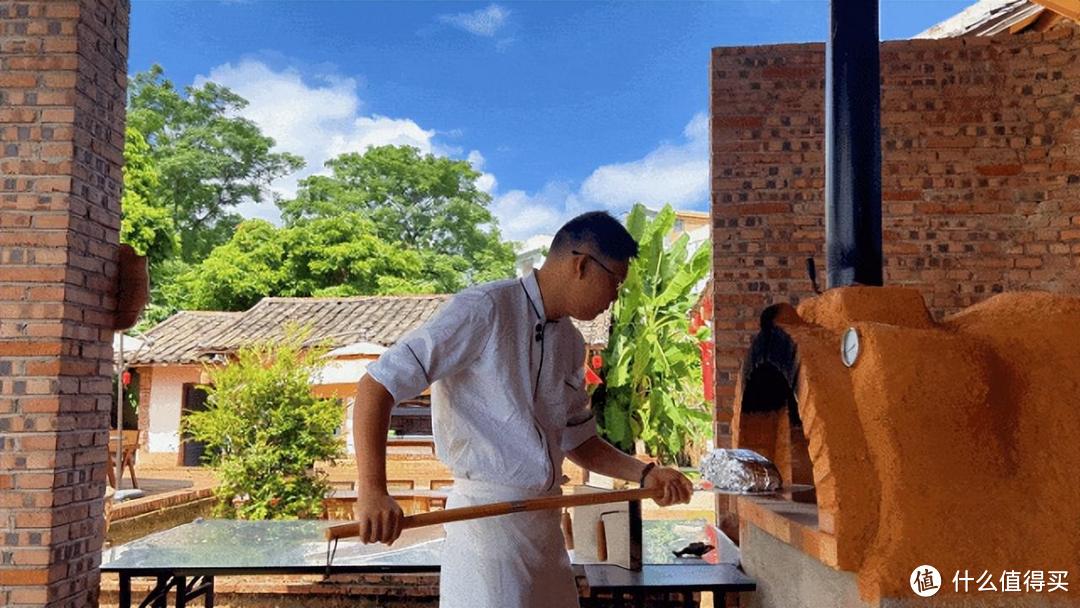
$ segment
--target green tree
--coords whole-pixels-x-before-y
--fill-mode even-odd
[[[130,244],[138,254],[148,256],[151,292],[150,301],[140,320],[137,330],[145,330],[176,312],[177,308],[166,296],[172,283],[172,277],[178,273],[177,266],[185,267],[177,257],[179,253],[179,233],[169,209],[162,202],[160,176],[148,144],[140,131],[129,123],[125,132],[124,158],[125,162],[123,173],[124,184],[121,204],[122,218],[120,238],[122,242]]]
[[[180,236],[182,260],[190,263],[200,261],[216,246],[228,240],[241,218],[231,210],[244,201],[262,202],[267,186],[275,179],[303,167],[303,160],[293,154],[273,152],[274,140],[264,135],[254,123],[237,115],[248,102],[227,88],[211,82],[199,87],[187,87],[182,95],[167,78],[162,68],[156,64],[147,71],[137,74],[131,79],[128,104],[128,124],[144,135],[159,175],[161,207],[168,209]]]
[[[198,264],[192,266],[176,279],[177,291],[185,296],[181,306],[186,309],[213,310],[246,310],[264,296],[278,295],[287,277],[284,267],[285,245],[278,228],[263,220],[248,220],[239,225],[231,240],[213,250],[208,257]]]
[[[183,307],[188,308],[218,310],[245,310],[265,296],[307,297],[319,296],[388,295],[448,291],[457,287],[458,274],[454,268],[439,268],[426,262],[425,254],[390,244],[375,236],[371,221],[352,213],[329,218],[321,218],[278,229],[264,220],[249,220],[241,224],[229,242],[217,248],[201,263],[192,267],[176,280],[177,292],[184,294]]]
[[[186,263],[178,257],[171,257],[151,266],[150,271],[150,300],[140,319],[139,323],[136,327],[137,331],[144,332],[173,315],[180,310],[190,308],[188,304],[190,297],[187,286],[178,280],[186,276],[194,266]]]
[[[234,360],[222,366],[212,365],[205,367],[210,379],[206,411],[191,412],[183,418],[184,431],[206,445],[210,464],[218,474],[221,484],[214,490],[218,501],[214,512],[218,516],[246,519],[284,519],[321,516],[322,501],[330,487],[324,476],[314,472],[315,461],[340,457],[343,452],[343,443],[334,433],[343,421],[344,410],[338,400],[313,397],[310,388],[310,377],[318,368],[327,349],[321,347],[305,349],[300,346],[308,333],[293,327],[286,332],[286,337],[276,343],[262,342],[241,349]]]
[[[152,158],[149,146],[139,130],[129,125],[125,132],[124,158],[125,164],[123,172],[124,185],[121,206],[122,213],[121,242],[130,244],[138,254],[147,256],[152,272],[154,266],[175,255],[178,250],[178,239],[176,227],[171,214],[160,202],[160,177]]]
[[[440,276],[447,272],[459,272],[463,285],[512,276],[514,259],[512,245],[502,242],[495,220],[488,207],[492,198],[476,185],[480,175],[468,162],[427,154],[409,146],[370,147],[365,153],[345,153],[327,162],[331,176],[316,175],[302,180],[296,200],[278,202],[287,225],[314,219],[337,217],[346,213],[357,213],[372,221],[376,236],[388,243],[398,244],[424,253],[429,275]]]
[[[619,298],[613,307],[611,336],[604,354],[604,379],[606,383],[603,402],[596,410],[602,436],[624,451],[632,452],[635,439],[641,439],[650,454],[668,463],[688,464],[687,449],[691,443],[701,443],[707,435],[711,417],[701,395],[702,375],[698,342],[706,337],[704,327],[697,336],[689,333],[689,312],[697,299],[692,288],[708,274],[711,249],[708,241],[693,252],[688,252],[688,236],[684,234],[667,248],[664,242],[675,223],[675,213],[668,205],[651,221],[647,221],[644,207],[636,204],[627,220],[627,228],[639,244],[639,255],[632,261]]]

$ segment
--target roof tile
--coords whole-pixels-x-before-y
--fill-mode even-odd
[[[146,335],[151,341],[131,358],[133,364],[190,363],[202,360],[216,353],[230,353],[251,342],[281,338],[290,323],[311,324],[311,333],[306,344],[326,342],[333,348],[357,342],[367,342],[389,346],[431,317],[450,295],[426,295],[422,296],[368,296],[333,298],[299,298],[267,297],[245,312],[182,311],[151,329]],[[588,345],[606,345],[611,313],[606,311],[590,322],[573,321]]]

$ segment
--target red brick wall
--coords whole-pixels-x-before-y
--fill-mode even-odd
[[[963,39],[894,41],[882,44],[882,173],[885,276],[886,284],[917,287],[937,318],[1006,290],[1080,291],[1080,111],[1080,30],[1070,22],[1043,34]],[[717,405],[717,433],[722,442],[727,433],[737,373],[762,309],[775,302],[796,302],[813,294],[805,270],[805,257],[814,256],[824,288],[824,47],[822,43],[713,49],[711,73],[711,181],[713,222]]]
[[[118,240],[128,17],[128,0],[0,1],[0,606],[92,606],[97,604],[98,570],[103,533],[102,502],[111,389],[111,324]]]

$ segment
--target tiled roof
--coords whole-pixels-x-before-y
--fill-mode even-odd
[[[931,27],[915,36],[915,38],[939,39],[966,36],[992,36],[1000,33],[1023,29],[1034,22],[1048,8],[1030,0],[980,0],[954,16]],[[1059,14],[1068,14],[1067,10],[1063,9]]]
[[[388,346],[432,316],[449,295],[426,295],[422,296],[371,296],[332,298],[264,298],[246,312],[209,312],[185,311],[177,314],[151,329],[145,336],[153,341],[130,359],[134,364],[171,363],[192,363],[216,353],[230,353],[251,342],[279,338],[289,323],[312,326],[308,344],[327,342],[333,348],[357,342],[367,342]],[[589,323],[573,321],[585,338],[587,344],[606,345],[610,313],[605,312]]]
[[[204,350],[204,343],[226,328],[245,313],[238,312],[195,311],[181,311],[155,326],[143,336],[143,346],[126,358],[133,364],[168,363],[189,363],[199,360]]]
[[[368,296],[333,298],[289,298],[269,297],[261,300],[241,317],[207,344],[207,350],[215,352],[232,352],[247,343],[282,337],[289,322],[311,326],[310,344],[326,342],[335,347],[361,341],[388,346],[396,342],[401,336],[422,324],[451,296],[445,295],[426,295],[422,296]]]

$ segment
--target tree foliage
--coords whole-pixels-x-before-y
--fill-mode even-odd
[[[689,237],[684,234],[668,247],[664,242],[676,219],[674,211],[668,205],[651,221],[647,221],[644,207],[636,205],[628,217],[627,228],[639,244],[639,254],[630,264],[628,275],[612,313],[612,331],[604,356],[605,394],[597,413],[602,436],[624,451],[632,452],[635,439],[641,439],[650,454],[670,463],[688,464],[686,451],[690,444],[701,444],[707,435],[711,417],[702,397],[702,377],[698,341],[706,336],[689,334],[689,312],[697,299],[692,289],[708,274],[711,249],[708,241],[693,252],[688,251]]]
[[[184,308],[219,310],[246,310],[264,296],[306,297],[314,296],[393,295],[447,291],[456,289],[459,276],[453,268],[440,269],[427,262],[423,253],[392,245],[375,236],[371,222],[355,214],[345,214],[331,218],[322,218],[282,228],[261,220],[249,220],[241,224],[229,242],[217,248],[201,264],[192,267],[177,279],[178,295],[182,294]]]
[[[126,129],[124,152],[125,164],[123,173],[124,185],[121,206],[122,211],[121,242],[130,244],[138,254],[147,256],[151,268],[176,254],[179,245],[177,231],[171,213],[160,204],[160,176],[150,154],[150,148],[142,134],[134,127],[128,125]]]
[[[143,328],[184,309],[243,310],[266,296],[334,296],[457,292],[470,284],[513,276],[513,246],[502,241],[489,207],[492,198],[476,185],[480,174],[467,162],[426,154],[408,146],[384,146],[342,155],[326,163],[331,174],[303,179],[296,200],[278,201],[285,223],[281,229],[263,221],[246,221],[234,211],[241,203],[262,201],[270,182],[301,167],[303,161],[291,154],[272,151],[275,142],[239,114],[248,102],[228,89],[212,82],[179,91],[164,75],[158,65],[132,77],[128,106],[123,239],[151,258],[151,301],[143,317]]]
[[[207,410],[188,413],[183,419],[184,432],[206,445],[210,464],[218,474],[221,484],[214,490],[218,500],[215,515],[243,519],[284,519],[321,516],[322,501],[331,486],[313,467],[315,461],[339,457],[343,452],[343,443],[334,433],[343,421],[344,410],[338,400],[313,397],[310,388],[310,377],[319,367],[326,348],[301,348],[306,332],[291,327],[279,343],[261,342],[241,349],[234,360],[222,366],[206,366],[209,377]]]
[[[460,274],[459,286],[513,276],[514,254],[511,245],[502,241],[495,219],[488,208],[492,198],[476,185],[480,175],[468,162],[427,154],[409,146],[371,147],[363,153],[346,153],[326,162],[332,174],[311,176],[302,181],[296,199],[279,203],[284,220],[291,226],[309,220],[340,217],[352,213],[370,220],[376,236],[384,241],[423,252],[426,269],[432,276],[452,272]]]
[[[226,241],[242,218],[232,211],[240,203],[248,201],[262,202],[267,185],[277,178],[303,167],[303,161],[296,155],[272,151],[274,140],[264,135],[254,123],[237,115],[248,102],[227,88],[212,82],[196,87],[186,87],[182,95],[165,76],[163,69],[156,65],[131,78],[128,106],[128,124],[144,136],[159,176],[161,207],[168,209],[179,233],[182,260],[190,263],[200,261],[216,246]]]

